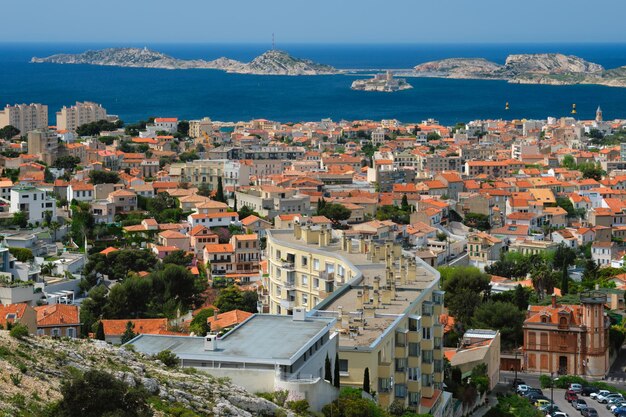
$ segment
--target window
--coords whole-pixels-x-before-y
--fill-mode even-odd
[[[302,294],[302,304],[305,306],[309,305],[308,304],[308,295],[306,294]]]
[[[420,405],[421,399],[421,394],[418,392],[410,392],[408,393],[409,401],[409,405],[414,406]]]
[[[422,362],[428,364],[433,362],[433,351],[431,350],[425,350],[423,351],[422,352]]]
[[[344,359],[339,359],[339,369],[340,373],[348,374],[348,360]]]
[[[420,368],[416,367],[412,368],[408,368],[407,370],[408,378],[410,381],[419,381],[421,377],[421,373]]]
[[[320,263],[321,262],[317,259],[314,259],[313,262],[313,269],[317,271],[319,271]]]
[[[313,281],[313,287],[314,289],[318,289],[319,287],[319,280],[318,278],[314,278]]]
[[[418,318],[409,318],[409,331],[419,331],[421,327],[421,320]]]
[[[405,398],[407,394],[406,384],[396,384],[394,387],[395,392],[395,396],[398,398]]]
[[[425,387],[429,387],[431,386],[433,381],[433,377],[432,374],[423,374],[422,377],[422,386]]]
[[[406,335],[405,333],[397,332],[396,335],[396,346],[402,347],[406,346]]]
[[[308,276],[303,274],[301,277],[301,282],[302,286],[308,286]]]
[[[420,354],[420,344],[418,343],[409,343],[409,356],[416,357],[418,357]]]
[[[378,381],[378,391],[381,392],[389,392],[391,388],[391,379],[389,378],[379,378]]]
[[[406,358],[396,358],[395,361],[395,366],[396,372],[404,372],[406,369],[407,362]]]
[[[60,335],[60,329],[56,328],[54,330],[53,328],[51,333],[53,337],[59,337]]]
[[[301,259],[301,263],[303,267],[307,267],[308,263],[308,259],[307,256],[302,256]]]
[[[424,340],[430,340],[431,338],[431,328],[429,327],[426,327],[422,328],[422,336]]]
[[[73,328],[68,328],[66,332],[67,336],[70,338],[75,338],[75,329]]]

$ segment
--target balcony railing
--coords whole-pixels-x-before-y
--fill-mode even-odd
[[[320,271],[319,274],[319,278],[322,280],[329,281],[333,281],[334,279],[334,272]]]

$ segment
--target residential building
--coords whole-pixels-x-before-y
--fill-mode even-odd
[[[173,335],[178,333],[168,330],[168,318],[155,318],[151,319],[103,319],[100,321],[102,324],[106,343],[118,344],[122,343],[122,337],[126,331],[129,321],[132,325],[132,330],[135,335],[149,334],[156,335]]]
[[[460,346],[456,349],[446,349],[445,356],[449,360],[452,367],[458,367],[461,371],[463,379],[471,375],[474,368],[479,365],[485,365],[487,369],[487,374],[490,383],[489,390],[491,390],[500,382],[500,334],[499,330],[471,329],[466,331],[461,339]]]
[[[18,129],[21,135],[25,135],[29,132],[35,130],[45,130],[48,126],[48,106],[41,104],[18,104],[11,106],[7,104],[4,110],[0,110],[0,128],[10,125]]]
[[[529,372],[547,374],[576,375],[593,378],[604,378],[609,370],[609,331],[610,321],[604,310],[606,294],[590,292],[581,294],[579,305],[558,305],[556,299],[556,295],[552,295],[552,304],[548,306],[530,306],[524,324],[524,368]]]
[[[379,243],[364,239],[349,239],[345,236],[335,238],[331,229],[324,225],[294,225],[294,230],[268,230],[267,248],[269,277],[265,280],[261,302],[273,314],[291,314],[301,308],[311,308],[313,317],[337,317],[336,330],[340,333],[339,351],[341,384],[345,386],[362,387],[365,367],[369,369],[370,382],[377,394],[377,400],[384,408],[397,401],[418,412],[436,415],[443,405],[443,356],[442,345],[443,329],[436,318],[442,313],[443,292],[439,290],[439,273],[417,257],[405,255],[400,246],[391,242]]]
[[[46,220],[46,212],[48,212],[52,219],[56,219],[56,200],[43,189],[32,186],[22,184],[14,186],[11,190],[10,209],[10,213],[24,212],[27,214],[29,223],[35,224],[42,223]]]
[[[307,399],[312,410],[320,411],[322,407],[337,398],[339,390],[324,380],[325,359],[329,357],[333,363],[337,350],[337,335],[333,330],[335,318],[307,317],[305,310],[295,311],[293,316],[269,315],[253,315],[220,338],[215,333],[200,337],[167,336],[159,335],[140,335],[129,342],[138,352],[153,355],[165,350],[170,350],[180,361],[181,366],[197,368],[217,377],[227,377],[235,384],[243,387],[250,392],[272,392],[282,390],[288,390],[292,399]]]
[[[79,337],[81,324],[80,322],[78,306],[74,305],[60,304],[53,304],[35,307],[37,314],[37,334],[58,337],[64,337],[75,338]]]
[[[615,242],[606,242],[594,241],[591,246],[591,259],[602,268],[611,266],[611,262],[614,257],[618,252],[618,248]]]
[[[105,109],[99,104],[91,102],[76,102],[76,104],[70,107],[64,106],[60,111],[56,113],[56,125],[58,130],[76,131],[77,127],[81,126],[81,125],[102,120],[108,120],[109,118]]]
[[[213,130],[213,124],[210,118],[206,117],[199,120],[189,120],[189,137],[194,138],[199,138],[205,135],[210,135]]]
[[[496,261],[499,260],[500,254],[503,248],[503,244],[501,240],[485,232],[475,232],[468,235],[467,250],[471,266],[476,266],[482,270],[487,266]]]
[[[253,187],[243,190],[236,191],[236,196],[239,207],[246,206],[264,217],[273,218],[281,214],[297,213],[304,214],[309,214],[310,210],[310,197],[304,194],[300,194],[297,189],[266,185],[266,186]]]
[[[246,320],[254,314],[248,312],[236,309],[234,310],[219,314],[218,314],[216,310],[214,316],[208,317],[207,322],[211,331],[216,332],[227,330],[232,328],[240,324]]]
[[[37,314],[33,307],[32,307],[26,303],[16,303],[14,304],[0,305],[0,326],[4,329],[8,329],[10,325],[21,324],[27,327],[30,334],[36,334],[37,330]]]
[[[124,189],[119,189],[109,193],[107,199],[99,199],[92,202],[90,209],[97,223],[112,223],[116,215],[125,212],[133,211],[137,209],[137,195],[132,191]]]
[[[36,155],[44,162],[49,165],[52,165],[57,158],[58,154],[58,142],[56,134],[52,131],[46,129],[42,130],[35,130],[28,132],[28,152],[31,154]]]

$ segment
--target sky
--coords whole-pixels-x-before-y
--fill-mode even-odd
[[[278,43],[538,43],[568,42],[573,43],[626,42],[626,32],[623,21],[626,14],[626,1],[621,0],[312,0],[106,0],[16,0],[3,2],[0,38],[5,42],[90,42],[253,43],[271,42],[273,32]]]

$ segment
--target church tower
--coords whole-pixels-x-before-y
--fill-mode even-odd
[[[599,105],[596,111],[596,116],[595,121],[598,122],[602,122],[603,120],[603,115],[602,110]]]

